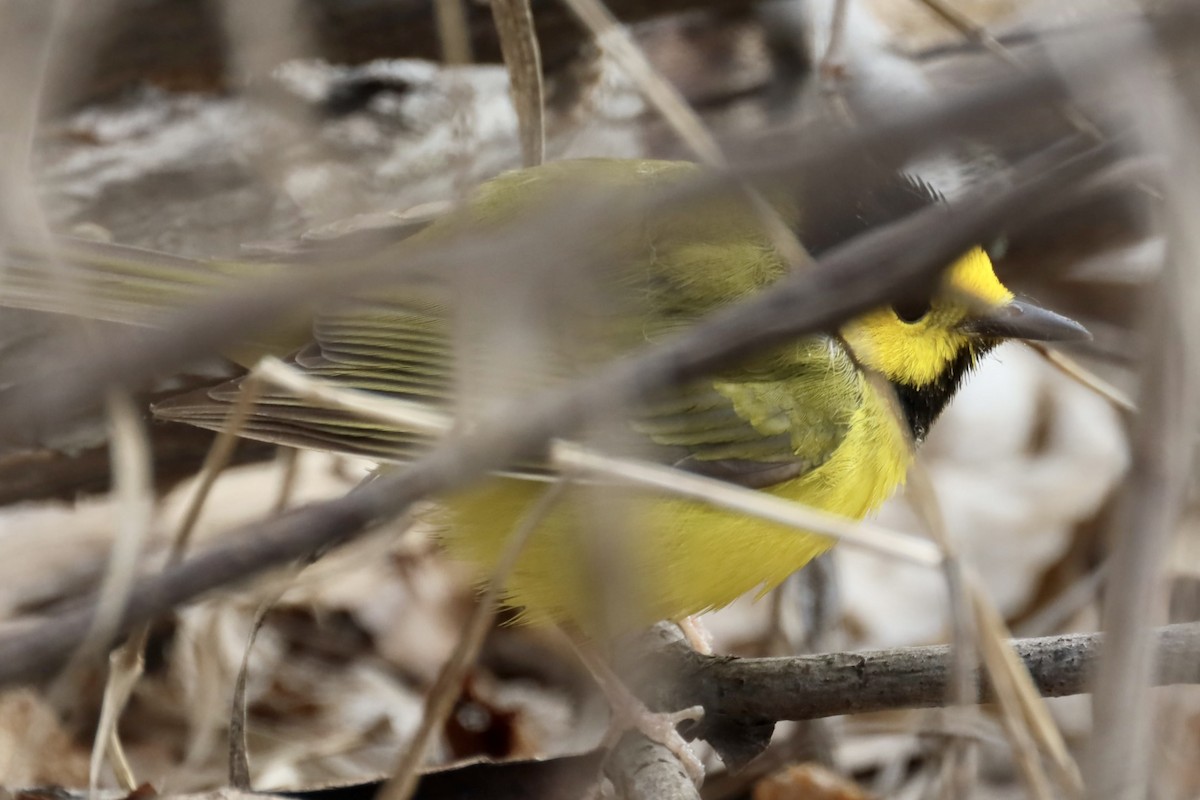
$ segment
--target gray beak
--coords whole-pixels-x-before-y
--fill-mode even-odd
[[[1010,338],[1034,341],[1070,341],[1089,340],[1093,337],[1085,327],[1069,318],[1027,302],[1015,300],[980,316],[975,316],[958,326],[963,332],[982,337],[1006,339]]]

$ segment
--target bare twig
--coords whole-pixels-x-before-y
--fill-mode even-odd
[[[675,708],[702,704],[709,719],[723,717],[744,720],[796,720],[909,708],[943,707],[952,670],[950,647],[943,645],[781,658],[735,659],[699,655],[680,644],[649,656],[644,672],[651,680],[639,686],[652,707]],[[1011,641],[1011,646],[1027,668],[1041,696],[1058,697],[1088,692],[1090,679],[1104,649],[1104,635],[1093,633]],[[1156,685],[1200,683],[1200,622],[1166,626],[1152,631],[1150,652],[1159,658],[1160,668],[1151,681]],[[995,702],[995,692],[986,679],[975,680],[976,702]]]

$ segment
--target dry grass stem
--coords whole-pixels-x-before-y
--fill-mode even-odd
[[[118,530],[106,572],[97,596],[96,614],[88,635],[79,646],[79,661],[88,661],[108,646],[115,635],[137,571],[138,561],[150,531],[154,505],[152,466],[149,444],[139,411],[128,394],[120,390],[112,390],[108,398],[109,426],[114,494],[119,509]]]
[[[907,534],[853,521],[735,485],[649,462],[605,456],[572,443],[557,442],[552,445],[551,459],[555,466],[566,472],[576,471],[598,475],[739,511],[810,532],[831,536],[847,544],[916,564],[936,567],[942,562],[938,548],[929,542]],[[419,432],[439,435],[452,431],[453,423],[447,415],[418,404],[335,387],[307,376],[278,360],[268,356],[255,367],[255,374],[262,379],[317,404]]]
[[[964,40],[982,47],[1001,61],[1020,73],[1027,73],[1030,68],[1010,50],[988,32],[986,28],[975,23],[966,15],[942,0],[916,0],[921,4],[963,36]],[[1073,103],[1065,102],[1060,107],[1060,112],[1065,120],[1082,134],[1098,142],[1104,140],[1104,134],[1097,125]]]
[[[276,499],[272,506],[271,514],[279,514],[289,507],[292,503],[299,471],[299,451],[293,448],[280,447],[277,452],[277,462],[280,468],[280,482]]]
[[[540,50],[529,0],[491,0],[491,6],[505,64],[509,74],[512,97],[517,116],[524,166],[534,166],[543,162],[545,153],[544,91]]]
[[[807,532],[829,536],[843,543],[885,556],[928,567],[940,567],[942,557],[937,547],[927,540],[877,526],[852,521],[758,491],[740,487],[721,481],[650,462],[602,455],[570,443],[558,442],[552,448],[552,462],[561,469],[577,471],[662,491],[677,496],[748,514]]]
[[[109,654],[109,671],[102,698],[101,711],[93,743],[89,767],[89,798],[95,798],[99,788],[99,779],[106,753],[120,787],[127,792],[132,792],[138,787],[139,783],[128,761],[119,737],[118,727],[121,714],[144,670],[144,641],[134,638]]]
[[[973,684],[978,667],[977,652],[980,632],[973,623],[970,598],[966,587],[961,559],[946,528],[945,521],[932,480],[922,464],[914,459],[908,473],[905,497],[941,552],[943,573],[946,582],[952,630],[953,667],[948,701],[959,715],[967,713],[965,709],[972,704],[976,690]],[[975,778],[974,743],[966,739],[952,738],[947,743],[948,756],[941,791],[942,797],[959,797],[967,793]],[[899,404],[894,402],[889,406],[902,430],[904,422],[899,416]],[[871,375],[872,381],[882,382],[881,376]],[[891,393],[890,387],[880,388]]]
[[[723,166],[727,163],[721,149],[701,119],[681,95],[651,64],[624,28],[600,0],[562,0],[585,26],[600,48],[611,56],[686,145],[704,163],[714,166]]]
[[[253,615],[234,686],[229,727],[229,752],[228,773],[230,784],[236,788],[251,791],[252,785],[248,752],[246,687],[251,653],[258,634],[269,612],[279,601],[308,565],[306,564],[285,575],[278,581],[275,590],[267,589],[267,598],[259,604]],[[290,505],[298,470],[298,451],[291,448],[279,448],[279,460],[281,467],[279,490],[271,510],[272,515],[279,514]],[[253,378],[243,388],[239,400],[247,410],[251,407],[261,385],[261,379]],[[238,418],[236,409],[232,415],[239,425],[244,422],[245,414]]]
[[[252,373],[243,383],[240,393],[230,412],[225,426],[216,436],[201,468],[199,477],[189,499],[184,515],[172,540],[167,562],[168,567],[179,563],[185,554],[205,504],[217,479],[228,464],[238,443],[238,437],[257,401],[261,391],[261,382]]]
[[[1083,793],[1082,777],[1061,733],[1042,697],[1028,669],[1012,647],[1012,636],[1003,619],[986,593],[978,576],[972,573],[971,582],[973,606],[980,629],[989,633],[983,642],[988,674],[994,683],[998,681],[1001,672],[1018,704],[1018,709],[1008,709],[1004,712],[1019,711],[1019,716],[1043,751],[1048,755],[1061,791],[1071,798],[1081,797]]]
[[[250,622],[250,627],[235,681],[230,713],[228,778],[231,785],[237,789],[252,791],[252,785],[248,753],[246,688],[250,659],[254,644],[270,610],[278,603],[307,565],[302,565],[281,576],[265,591],[266,597],[256,608]]]
[[[435,0],[434,7],[437,31],[441,47],[442,62],[448,65],[466,65],[473,61],[471,36],[465,0]]]
[[[144,668],[144,652],[149,636],[149,625],[145,624],[131,634],[125,642],[111,652],[109,658],[110,668],[102,701],[100,720],[93,750],[92,781],[96,782],[105,748],[110,756],[115,773],[125,790],[131,791],[139,785],[126,760],[117,733],[120,719]],[[261,383],[251,377],[246,383],[230,414],[228,426],[216,437],[206,457],[196,488],[191,497],[183,519],[172,540],[166,564],[169,568],[182,560],[192,533],[216,479],[227,464],[237,443],[237,437],[258,395]]]
[[[834,6],[829,25],[828,40],[819,62],[818,69],[822,78],[836,80],[840,79],[841,66],[840,61],[841,51],[845,36],[847,9],[850,0],[834,0]]]
[[[1060,372],[1101,397],[1123,412],[1134,413],[1138,410],[1136,405],[1128,395],[1073,359],[1056,350],[1041,343],[1033,342],[1024,342],[1028,347],[1036,352]]]
[[[601,50],[611,56],[673,130],[701,162],[717,168],[726,168],[728,163],[719,145],[699,116],[679,92],[653,66],[630,36],[600,0],[562,0],[587,28]],[[793,232],[776,211],[757,191],[744,187],[770,239],[785,262],[793,266],[811,265],[812,260]]]
[[[113,389],[109,397],[109,433],[114,491],[120,514],[117,534],[97,600],[96,617],[76,656],[76,664],[88,663],[115,636],[133,585],[139,560],[150,532],[154,505],[154,497],[149,442],[139,413],[128,393]],[[140,653],[132,658],[120,648],[110,655],[101,714],[93,744],[89,773],[89,793],[95,796],[106,751],[111,756],[117,778],[128,791],[136,788],[137,782],[124,756],[117,732],[120,713],[142,671]]]
[[[262,380],[292,393],[299,397],[326,408],[345,411],[366,418],[394,424],[412,431],[434,435],[448,434],[454,427],[453,420],[446,414],[424,405],[361,391],[336,387],[326,382],[314,379],[276,358],[269,356],[262,359],[255,367],[252,373]]]

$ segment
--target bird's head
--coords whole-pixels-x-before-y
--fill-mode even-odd
[[[944,275],[941,289],[927,302],[919,304],[901,304],[872,311],[843,326],[842,335],[862,365],[881,374],[893,385],[915,436],[919,441],[956,391],[965,375],[982,355],[1004,340],[1061,341],[1085,339],[1091,336],[1084,327],[1069,318],[1018,299],[997,279],[990,259],[981,248],[974,248],[951,266]]]

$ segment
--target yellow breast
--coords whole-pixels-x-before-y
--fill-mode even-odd
[[[577,487],[570,489],[533,535],[506,589],[506,600],[524,609],[523,619],[532,622],[570,622],[592,632],[614,633],[613,628],[632,629],[721,607],[750,591],[767,592],[832,545],[830,539],[697,503],[634,491]],[[826,462],[807,474],[767,490],[776,495],[857,520],[876,508],[902,483],[911,458],[907,441],[883,397],[866,385],[843,442]],[[449,498],[445,539],[451,553],[483,565],[494,564],[510,532],[547,484],[504,478]],[[597,598],[606,598],[604,610],[598,607]],[[620,530],[631,531],[628,537],[613,535]]]

